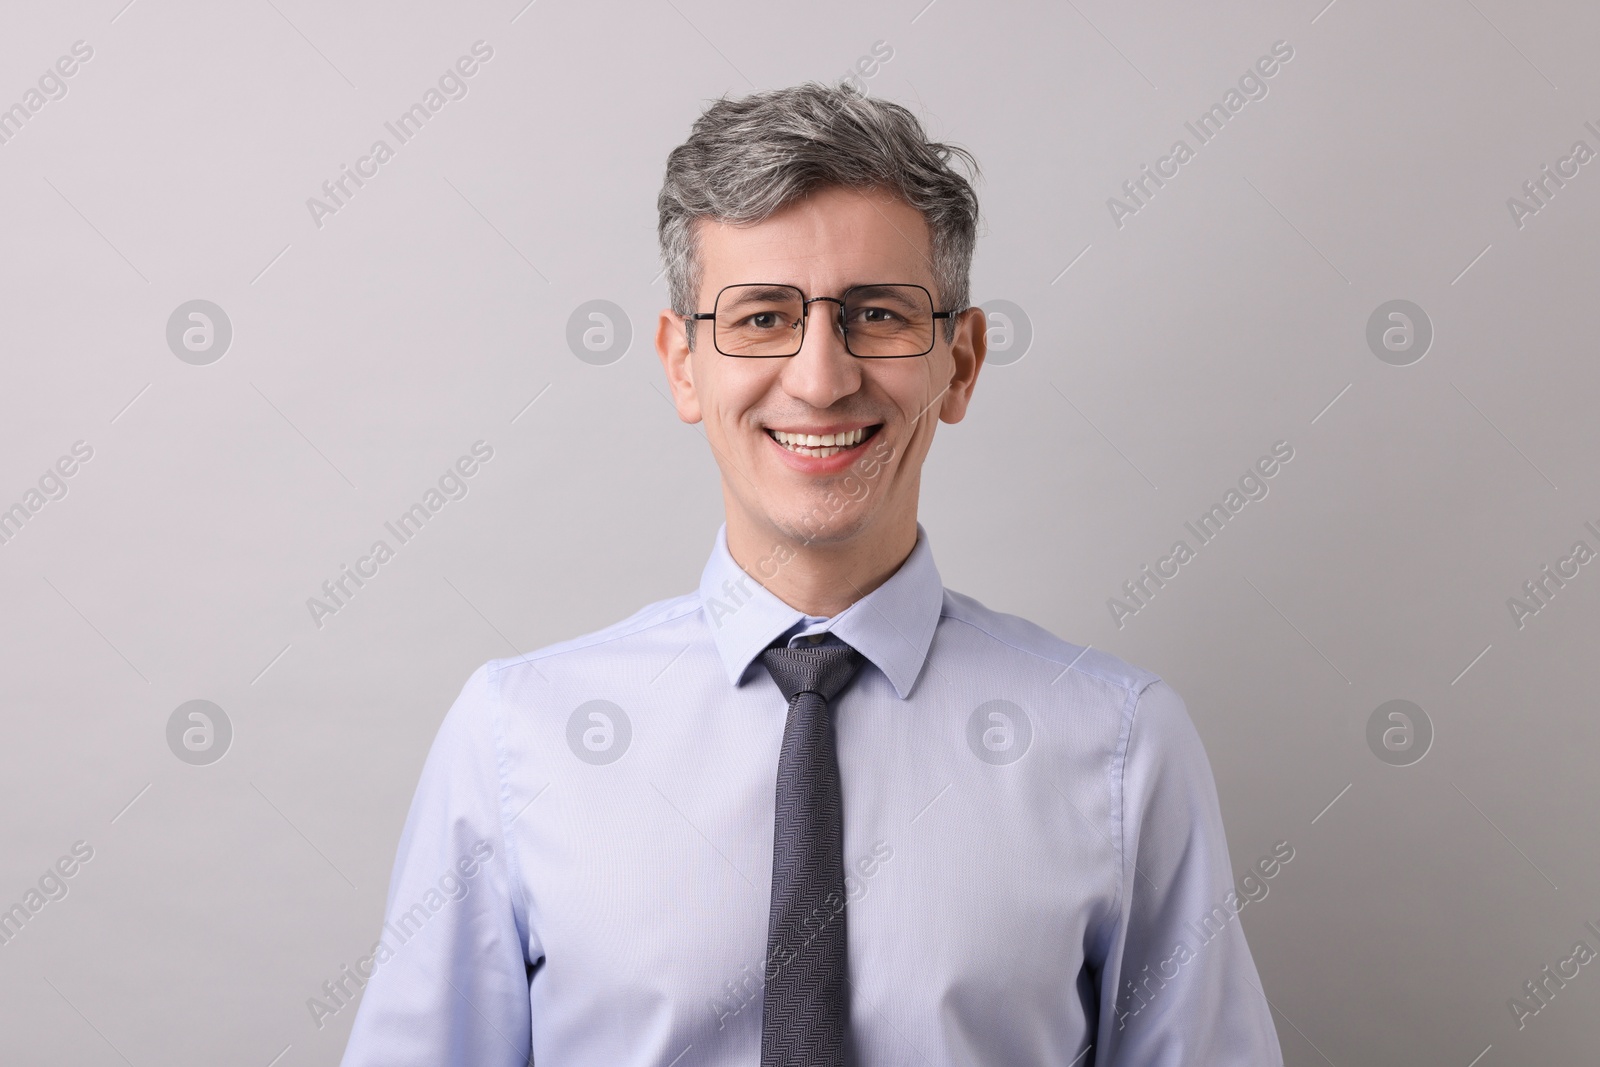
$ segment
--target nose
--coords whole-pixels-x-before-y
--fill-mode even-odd
[[[806,307],[806,327],[800,351],[786,360],[781,381],[786,392],[816,409],[824,410],[834,405],[838,400],[859,390],[861,383],[861,371],[857,360],[845,347],[840,321],[840,303],[834,300],[820,297]]]

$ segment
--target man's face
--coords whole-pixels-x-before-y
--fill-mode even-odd
[[[900,536],[915,520],[920,471],[939,419],[953,424],[963,417],[985,349],[983,312],[971,308],[959,317],[954,342],[946,341],[945,320],[935,320],[935,347],[924,357],[864,360],[847,353],[837,325],[837,303],[811,303],[801,351],[790,358],[740,358],[721,355],[714,346],[710,320],[697,323],[695,349],[688,351],[682,318],[663,310],[656,339],[680,418],[702,423],[721,471],[731,545],[782,538],[806,544],[837,545],[862,536]],[[853,284],[916,282],[931,291],[937,310],[947,310],[933,280],[928,229],[919,211],[885,191],[826,187],[752,226],[699,220],[702,279],[696,311],[709,312],[723,286],[744,283],[787,283],[811,297],[839,297]],[[798,450],[779,442],[774,433],[834,436],[834,445]]]

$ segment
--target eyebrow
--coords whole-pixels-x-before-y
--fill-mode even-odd
[[[887,296],[900,296],[893,287],[915,283],[891,283],[870,283],[851,287],[857,290],[859,295],[869,298],[879,298]]]
[[[797,287],[774,283],[770,284],[752,283],[749,287],[737,289],[731,296],[731,303],[792,297],[799,291]],[[723,294],[719,294],[719,299]]]

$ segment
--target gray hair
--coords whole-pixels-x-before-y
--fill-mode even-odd
[[[702,272],[695,219],[706,218],[737,224],[759,222],[818,188],[833,186],[891,189],[923,215],[931,235],[931,264],[941,308],[965,309],[968,305],[970,267],[976,240],[978,201],[970,181],[948,165],[957,156],[978,176],[977,160],[963,147],[928,141],[918,118],[900,104],[872,99],[847,82],[832,86],[810,82],[713,102],[694,123],[689,138],[670,152],[658,204],[658,240],[665,265],[672,308],[684,316],[695,312]],[[686,322],[687,343],[693,348],[695,320]],[[954,317],[945,320],[947,341],[954,339]]]

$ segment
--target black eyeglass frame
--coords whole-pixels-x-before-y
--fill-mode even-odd
[[[713,345],[719,353],[730,358],[754,359],[789,358],[799,354],[804,342],[805,331],[809,322],[809,305],[822,300],[838,304],[835,320],[839,326],[846,351],[853,357],[859,359],[887,359],[920,358],[931,352],[937,343],[937,328],[933,329],[929,347],[921,352],[895,356],[861,356],[850,350],[847,323],[844,317],[845,304],[851,293],[859,289],[874,289],[894,285],[921,289],[928,298],[928,306],[934,307],[931,291],[917,283],[871,283],[848,287],[839,298],[819,296],[808,299],[799,287],[788,283],[733,283],[718,290],[712,313],[691,313],[683,317],[687,320],[713,320]],[[790,289],[800,294],[802,305],[799,342],[794,352],[780,355],[752,355],[727,353],[717,345],[715,328],[716,308],[722,294],[729,289],[754,286]],[[947,319],[967,309],[952,309],[930,313],[933,320]]]

